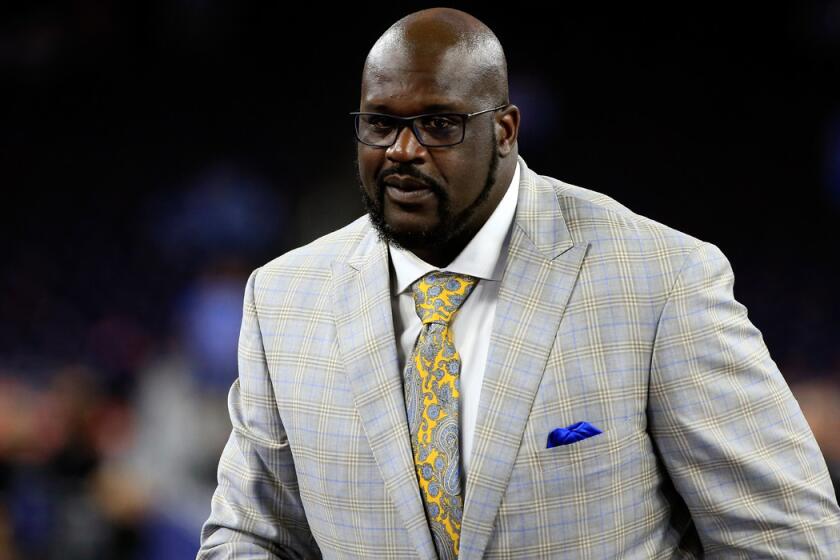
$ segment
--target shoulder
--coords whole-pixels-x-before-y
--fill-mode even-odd
[[[553,189],[558,202],[558,209],[574,243],[587,245],[582,280],[591,290],[613,288],[620,290],[629,290],[636,294],[647,294],[658,300],[665,298],[673,289],[682,272],[706,270],[731,277],[731,265],[722,251],[714,244],[633,211],[612,197],[599,191],[570,184],[549,176],[533,174],[532,188]]]
[[[640,262],[658,261],[670,263],[681,262],[701,246],[719,252],[716,246],[695,236],[635,212],[609,195],[592,189],[571,184],[549,176],[537,175],[537,179],[551,186],[556,194],[562,214],[571,235],[575,241],[590,243],[590,251],[597,255],[613,255],[636,259]]]
[[[591,189],[578,186],[550,177],[540,175],[539,177],[551,184],[557,195],[564,215],[570,228],[581,234],[589,234],[595,239],[602,239],[608,233],[622,238],[639,239],[653,238],[662,240],[666,245],[687,245],[692,247],[704,242],[699,238],[633,211],[607,194]]]
[[[372,229],[368,216],[365,214],[340,229],[328,233],[306,244],[291,250],[267,262],[262,268],[266,271],[281,271],[292,268],[309,272],[317,272],[324,269],[329,271],[331,261],[347,258],[365,239]]]
[[[305,284],[310,285],[327,282],[331,276],[331,262],[345,260],[357,250],[362,243],[369,242],[373,228],[366,213],[340,229],[330,232],[304,245],[300,246],[274,258],[252,271],[249,281],[257,292],[275,292],[282,286]]]

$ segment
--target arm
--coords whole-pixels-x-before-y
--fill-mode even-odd
[[[733,270],[723,253],[713,244],[701,242],[687,258],[666,302],[659,322],[652,359],[649,395],[649,428],[674,485],[688,507],[706,554],[758,558],[840,558],[840,513],[828,475],[826,464],[798,405],[766,347],[760,332],[748,319],[746,308],[733,297]]]
[[[239,345],[239,378],[232,384],[228,401],[232,430],[221,457],[218,470],[218,485],[212,500],[211,513],[201,532],[201,546],[196,559],[203,560],[230,558],[240,559],[291,558],[320,558],[320,553],[310,532],[299,494],[296,474],[288,440],[277,407],[265,356],[255,302],[256,269],[251,274],[246,285]]]

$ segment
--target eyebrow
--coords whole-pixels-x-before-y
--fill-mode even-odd
[[[440,112],[447,112],[460,113],[467,112],[461,110],[450,104],[430,104],[422,107],[422,110],[418,114],[422,114]],[[388,111],[390,107],[386,104],[374,104],[369,106],[369,111],[374,112],[379,112],[387,114],[394,114]]]

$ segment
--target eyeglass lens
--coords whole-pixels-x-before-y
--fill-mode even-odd
[[[456,144],[462,141],[464,132],[464,118],[460,115],[437,114],[420,117],[413,119],[414,129],[420,143],[427,146],[442,146]],[[387,147],[393,144],[399,131],[405,122],[388,116],[380,115],[358,115],[357,122],[357,132],[360,140],[365,143],[377,146]]]

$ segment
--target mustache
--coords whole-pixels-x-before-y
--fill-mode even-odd
[[[399,175],[413,178],[420,182],[439,197],[444,195],[445,192],[438,182],[414,168],[397,166],[382,172],[377,179],[377,184],[380,191],[384,191],[385,185],[384,181],[389,177],[395,175]]]

